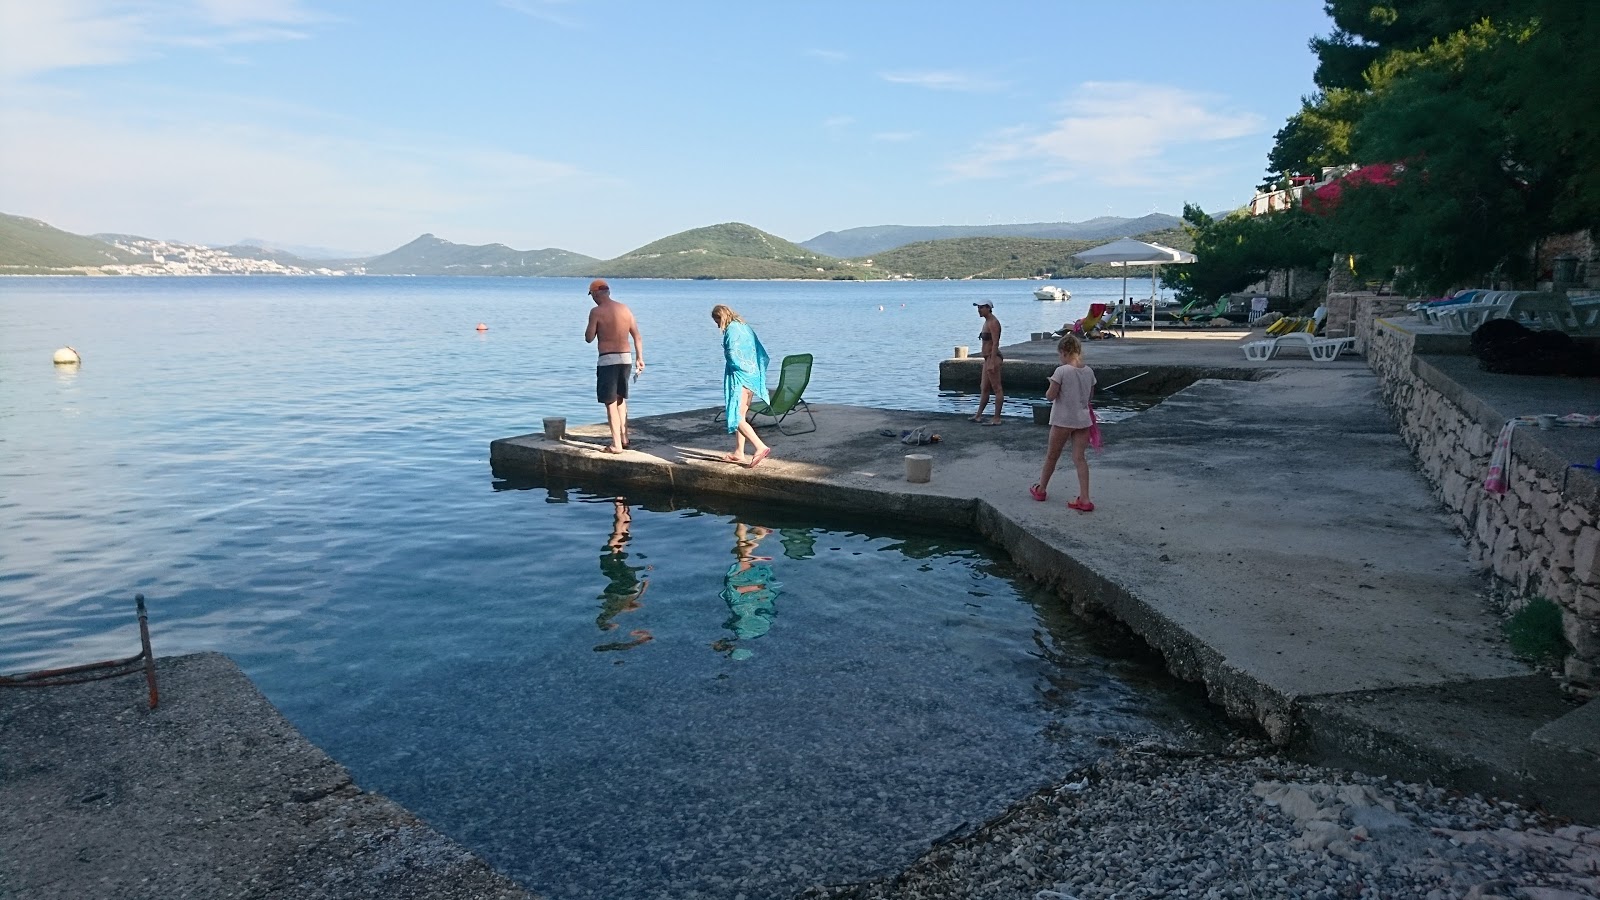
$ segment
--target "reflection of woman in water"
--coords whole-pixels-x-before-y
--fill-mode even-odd
[[[736,643],[741,640],[758,638],[766,634],[776,613],[774,603],[781,590],[781,584],[776,581],[770,562],[772,557],[756,555],[760,540],[768,536],[771,531],[760,526],[750,527],[743,523],[735,523],[735,544],[733,552],[738,559],[728,569],[720,596],[728,605],[731,615],[724,625],[734,633],[733,639],[723,638],[712,644],[715,650],[729,653],[730,658],[737,660],[750,658],[754,654]]]
[[[614,498],[614,515],[612,532],[606,543],[607,552],[600,556],[600,570],[609,582],[598,598],[601,602],[601,611],[595,623],[603,631],[615,630],[619,625],[612,620],[618,615],[636,610],[640,607],[640,599],[648,586],[648,579],[641,579],[635,574],[650,567],[629,565],[626,561],[628,555],[623,549],[630,539],[631,513],[622,497]],[[652,640],[652,636],[647,630],[635,629],[628,634],[633,640],[601,644],[595,647],[595,651],[626,650]]]

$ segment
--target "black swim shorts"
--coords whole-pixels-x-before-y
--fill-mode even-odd
[[[630,370],[634,367],[629,363],[597,366],[597,400],[602,404],[610,404],[617,401],[628,399]]]

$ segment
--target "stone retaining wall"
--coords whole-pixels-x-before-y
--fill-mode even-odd
[[[1466,536],[1475,563],[1513,589],[1522,602],[1540,594],[1560,604],[1565,634],[1574,651],[1564,666],[1572,688],[1592,695],[1600,685],[1600,499],[1594,479],[1565,468],[1565,457],[1542,452],[1534,434],[1518,428],[1507,469],[1508,491],[1496,497],[1482,489],[1495,440],[1505,423],[1503,415],[1477,400],[1426,361],[1425,353],[1465,353],[1466,336],[1414,334],[1383,319],[1357,314],[1355,324],[1370,367],[1379,375],[1382,393],[1400,432],[1459,530]]]

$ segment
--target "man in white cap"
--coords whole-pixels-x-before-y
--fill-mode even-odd
[[[609,284],[600,278],[591,282],[588,292],[596,306],[589,313],[584,341],[595,342],[598,338],[597,399],[605,408],[611,439],[604,452],[618,454],[629,448],[627,429],[627,405],[630,369],[636,378],[645,366],[642,356],[642,339],[634,316],[627,306],[611,299]]]
[[[979,335],[980,356],[983,360],[980,378],[980,405],[971,420],[987,426],[997,426],[1002,424],[1001,414],[1004,398],[1001,375],[1003,359],[1000,351],[1001,323],[993,314],[993,303],[987,300],[973,303],[984,322]],[[984,421],[983,414],[992,392],[996,401],[992,419]]]

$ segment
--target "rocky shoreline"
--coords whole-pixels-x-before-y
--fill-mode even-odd
[[[798,895],[806,900],[905,900],[1023,898],[1038,900],[1127,900],[1162,897],[1444,898],[1578,900],[1600,896],[1600,830],[1524,807],[1438,787],[1299,763],[1275,754],[1266,743],[1244,738],[1214,754],[1165,743],[1129,740],[1097,762],[1036,793],[971,833],[940,843],[903,872],[864,883],[813,887]]]

